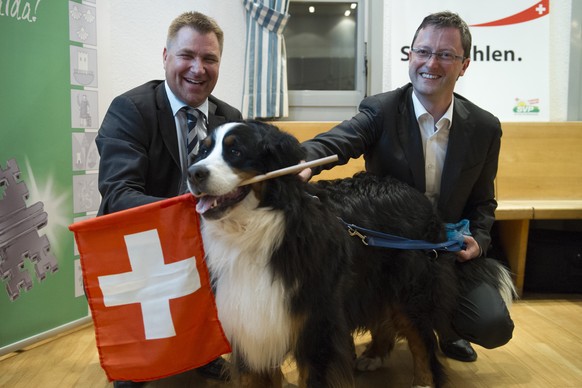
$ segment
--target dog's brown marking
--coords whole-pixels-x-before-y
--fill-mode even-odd
[[[407,316],[397,309],[394,310],[393,317],[393,322],[398,333],[406,338],[408,343],[409,348],[412,355],[413,363],[413,386],[435,387],[435,385],[430,366],[430,356],[426,347],[425,343],[417,329],[414,327]]]
[[[251,187],[253,192],[255,195],[255,197],[259,199],[259,201],[263,199],[264,193],[265,182],[263,181],[264,182],[253,183]]]
[[[224,137],[223,141],[223,145],[226,146],[230,146],[234,144],[236,139],[236,136],[234,135],[228,135]]]
[[[362,354],[362,356],[372,359],[378,357],[383,360],[385,358],[391,353],[395,345],[396,336],[397,334],[389,311],[384,311],[383,318],[378,320],[369,330],[372,339]]]
[[[206,147],[208,148],[211,147],[212,143],[212,138],[209,136],[207,137],[206,138],[202,140],[202,144]]]

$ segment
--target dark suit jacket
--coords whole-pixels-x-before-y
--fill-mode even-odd
[[[351,119],[343,122],[331,130],[303,143],[310,160],[335,154],[339,156],[338,164],[345,164],[350,159],[364,155],[366,170],[380,176],[391,175],[425,193],[424,157],[421,137],[412,102],[412,84],[364,99],[360,105],[359,112]],[[486,252],[491,240],[490,231],[494,221],[494,212],[497,206],[494,196],[494,181],[497,171],[502,131],[499,119],[459,95],[455,94],[453,118],[441,182],[441,191],[437,207],[440,215],[445,222],[457,222],[465,217],[470,220],[472,234],[482,248],[482,252]],[[331,164],[323,168],[332,168]]]
[[[96,142],[100,154],[99,179],[99,188],[102,198],[99,214],[105,214],[130,208],[179,195],[182,177],[175,121],[164,86],[164,81],[157,80],[148,82],[117,97],[113,100],[100,127]],[[209,132],[224,122],[242,120],[241,112],[210,95],[208,125]]]

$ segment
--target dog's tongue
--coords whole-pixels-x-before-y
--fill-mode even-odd
[[[197,199],[196,210],[199,214],[203,214],[211,208],[216,199],[216,197],[212,196],[205,196]]]
[[[197,199],[196,211],[202,215],[213,208],[222,207],[232,206],[242,200],[250,190],[250,186],[244,186],[242,187],[237,187],[232,191],[224,195],[220,196],[205,195]]]

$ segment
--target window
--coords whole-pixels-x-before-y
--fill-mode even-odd
[[[287,54],[287,68],[289,92],[289,120],[341,120],[351,117],[356,111],[359,103],[365,94],[365,58],[363,26],[364,15],[363,0],[349,2],[343,1],[314,1],[292,0],[289,7],[290,19],[284,32]]]
[[[285,31],[288,60],[288,78],[289,90],[355,90],[357,43],[357,3],[291,2],[289,12],[292,16]]]

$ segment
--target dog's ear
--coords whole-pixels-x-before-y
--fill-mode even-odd
[[[305,152],[296,138],[290,134],[282,131],[274,125],[263,123],[259,123],[263,133],[260,141],[259,148],[263,154],[261,159],[269,163],[268,169],[273,170],[282,168],[297,164],[307,156]]]
[[[306,153],[302,148],[298,140],[290,134],[282,131],[275,127],[272,127],[265,137],[264,149],[269,155],[269,159],[278,161],[279,166],[276,168],[281,168],[296,164],[297,164],[306,157]]]

